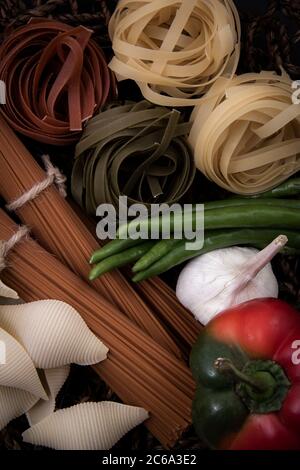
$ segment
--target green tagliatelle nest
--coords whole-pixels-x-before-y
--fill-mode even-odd
[[[88,123],[83,136],[76,149],[76,154],[72,177],[72,193],[77,202],[89,213],[95,215],[96,209],[101,203],[111,203],[117,208],[119,204],[119,196],[127,196],[129,205],[136,202],[142,202],[147,204],[164,202],[173,203],[181,199],[191,186],[195,175],[195,168],[191,151],[186,139],[191,125],[184,121],[180,112],[152,105],[145,101],[138,103],[131,103],[120,106],[116,106],[96,116]]]

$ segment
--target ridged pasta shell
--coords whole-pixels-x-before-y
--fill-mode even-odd
[[[85,403],[74,406],[70,408],[57,411],[38,424],[27,430],[23,433],[23,441],[36,445],[40,445],[59,450],[107,450],[114,446],[126,433],[147,419],[148,414],[144,409],[120,404],[112,402],[103,402],[99,403]]]
[[[108,349],[103,344],[89,329],[81,317],[75,309],[63,302],[50,300],[44,300],[21,305],[12,305],[0,307],[0,327],[2,327],[18,340],[25,348],[37,368],[45,369],[61,367],[68,364],[75,363],[81,365],[92,365],[100,362],[107,357]]]
[[[48,399],[47,395],[43,387],[33,363],[26,351],[11,335],[1,328],[0,329],[0,385],[3,386],[17,388],[28,392],[39,398]]]
[[[44,371],[46,384],[46,389],[49,389],[48,395],[49,401],[39,400],[26,414],[30,427],[38,423],[54,412],[56,404],[56,398],[68,377],[70,372],[70,366],[65,366],[61,368],[52,369],[48,369]]]
[[[7,286],[0,280],[0,297],[2,297],[14,299],[19,299],[17,292]]]
[[[4,387],[0,386],[0,431],[7,426],[8,423],[14,419],[17,418],[27,412],[38,400],[38,398],[29,393],[22,390],[9,387]]]

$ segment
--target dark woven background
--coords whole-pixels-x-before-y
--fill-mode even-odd
[[[241,17],[243,31],[242,44],[242,54],[239,68],[239,72],[259,71],[263,69],[280,71],[280,67],[284,67],[290,74],[293,79],[300,79],[300,0],[235,0]],[[107,33],[107,25],[110,15],[118,0],[0,0],[0,41],[15,28],[25,23],[32,17],[48,17],[72,24],[84,24],[95,31],[95,39],[103,47],[108,58],[111,54],[110,42]],[[89,368],[72,367],[72,372],[58,399],[58,409],[87,401],[113,400],[118,399],[112,393]],[[280,283],[281,297],[300,308],[300,291],[299,280],[300,268],[299,259],[278,257],[274,267]],[[15,449],[32,450],[32,446],[22,444],[21,434],[28,426],[26,418],[21,418],[9,424],[6,430],[0,432],[0,450]],[[160,449],[160,445],[147,431],[145,427],[140,426],[122,440],[116,447],[125,450],[149,450]],[[68,151],[58,149],[55,153],[60,155],[58,159],[50,152],[52,158],[60,165],[68,176],[72,162],[72,149]],[[178,449],[203,448],[202,444],[192,430],[178,443]],[[199,184],[201,184],[203,196],[207,199],[213,199],[218,196],[218,191],[202,179],[197,181],[195,194],[199,195]],[[120,89],[120,99],[138,97],[136,86],[125,82]],[[47,148],[40,148],[31,142],[23,140],[34,154],[48,152]],[[177,274],[176,270],[167,276],[167,280],[173,285]]]

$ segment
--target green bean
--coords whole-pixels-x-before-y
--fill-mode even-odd
[[[300,178],[294,178],[287,181],[273,189],[264,193],[257,195],[252,196],[252,198],[282,198],[296,196],[300,194]]]
[[[210,231],[206,232],[204,245],[202,249],[196,250],[186,250],[186,240],[182,240],[174,249],[161,259],[152,265],[147,269],[136,274],[133,279],[134,282],[139,282],[148,278],[156,276],[165,272],[181,263],[205,253],[221,248],[239,245],[248,245],[259,244],[265,246],[282,233],[286,235],[289,240],[288,244],[293,248],[300,248],[300,233],[282,229],[273,230],[241,229],[243,230],[225,231],[226,230]]]
[[[136,246],[125,251],[121,253],[116,254],[110,257],[105,259],[94,267],[90,272],[89,279],[92,281],[96,279],[107,272],[125,265],[136,261],[146,253],[154,246],[155,242],[151,241],[144,241],[143,245]]]
[[[221,208],[232,207],[238,207],[242,206],[247,207],[259,206],[272,207],[285,207],[293,209],[300,209],[300,200],[294,199],[262,199],[230,198],[232,199],[227,199],[219,201],[216,201],[205,203],[205,210],[209,210]]]
[[[296,208],[282,207],[273,205],[265,207],[264,204],[247,203],[247,204],[228,207],[221,207],[205,210],[205,230],[231,228],[252,228],[256,227],[267,228],[279,228],[284,227],[288,229],[300,229],[300,210]],[[150,233],[154,230],[162,236],[168,235],[169,231],[173,232],[174,227],[174,223],[178,223],[179,218],[183,218],[182,214],[175,214],[170,220],[170,226],[164,231],[164,223],[169,219],[159,218],[143,220],[139,223],[145,233]],[[197,210],[196,212],[191,212],[185,216],[185,227],[195,230],[198,214]]]
[[[137,263],[133,266],[132,271],[135,273],[146,269],[167,254],[177,246],[182,240],[171,239],[169,240],[161,240],[156,243],[143,257],[139,259]]]
[[[94,252],[90,260],[90,264],[98,263],[103,260],[114,255],[122,252],[130,248],[143,244],[146,240],[140,239],[134,240],[130,238],[125,239],[119,239],[113,240],[105,245],[105,246]]]

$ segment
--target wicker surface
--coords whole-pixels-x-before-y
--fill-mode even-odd
[[[240,65],[240,72],[278,69],[282,66],[296,79],[300,78],[300,0],[271,0],[260,3],[259,14],[255,8],[255,2],[236,1],[241,16],[243,32],[242,54]],[[54,18],[73,25],[80,23],[95,30],[95,38],[110,54],[110,46],[106,26],[117,0],[0,0],[0,40],[13,29],[27,22],[31,17],[40,18]],[[77,403],[93,400],[117,399],[107,387],[89,368],[73,367],[71,375],[59,396],[58,403],[59,408],[70,406]],[[275,264],[275,271],[280,283],[281,297],[300,308],[300,288],[299,284],[300,266],[299,258],[288,258],[278,257]],[[143,426],[142,426],[133,431],[120,442],[117,447],[125,451],[131,450],[160,450],[160,445]],[[29,425],[24,417],[12,422],[4,431],[0,432],[0,450],[9,449],[32,449],[30,445],[23,445],[21,434]],[[177,449],[186,449],[203,448],[202,444],[192,430],[178,444]],[[59,161],[66,162],[63,169],[68,176],[70,172],[71,155],[66,155],[63,159],[61,153]],[[205,193],[208,198],[214,199],[218,192],[217,188],[211,189],[209,184],[204,183]],[[30,151],[47,152],[47,148],[37,148],[29,142]],[[173,285],[177,270],[172,273],[168,273],[166,277]],[[128,94],[128,87],[121,86],[121,98]],[[135,87],[130,87],[130,93],[136,94]],[[246,3],[252,5],[246,10]]]
[[[81,24],[94,30],[100,42],[105,46],[108,42],[107,30],[106,26],[109,20],[111,11],[114,7],[117,1],[111,0],[107,1],[103,0],[7,0],[1,0],[0,7],[0,27],[2,37],[8,35],[11,30],[21,25],[25,24],[32,18],[52,18],[73,25]]]
[[[294,79],[300,78],[300,0],[270,0],[267,2],[260,2],[260,13],[256,15],[255,10],[258,2],[254,1],[247,11],[243,5],[245,2],[237,0],[237,6],[241,5],[240,10],[243,34],[242,47],[241,67],[244,71],[277,70],[279,73],[282,66]]]

